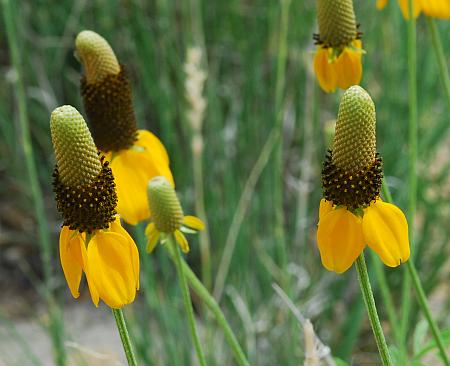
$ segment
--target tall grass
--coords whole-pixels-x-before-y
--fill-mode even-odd
[[[207,103],[202,132],[204,147],[202,156],[205,211],[208,215],[212,285],[222,264],[226,241],[235,241],[219,303],[252,365],[297,365],[304,361],[303,330],[290,310],[271,287],[278,283],[305,317],[310,318],[320,339],[331,347],[332,355],[354,364],[377,364],[376,348],[364,312],[354,271],[339,276],[323,270],[315,243],[318,204],[321,196],[320,168],[328,144],[324,131],[325,123],[336,117],[339,94],[324,95],[318,88],[311,70],[313,48],[312,33],[316,31],[314,1],[239,1],[76,1],[50,2],[40,0],[15,3],[11,17],[16,28],[33,156],[52,242],[52,270],[50,286],[66,309],[78,305],[69,298],[56,253],[59,218],[54,207],[50,181],[54,163],[49,130],[49,114],[53,108],[68,103],[83,111],[79,93],[80,66],[73,56],[74,37],[82,29],[92,29],[104,36],[130,71],[139,126],[155,132],[167,147],[180,198],[187,212],[196,211],[191,142],[192,132],[186,121],[185,77],[184,66],[187,47],[196,44],[204,50],[207,78],[204,93]],[[444,342],[450,343],[449,251],[450,183],[448,87],[442,88],[442,70],[450,64],[450,22],[417,20],[417,123],[419,139],[417,149],[417,210],[414,231],[415,261],[435,318],[444,331]],[[384,159],[385,178],[396,203],[406,211],[408,204],[408,115],[406,26],[395,0],[382,12],[377,12],[372,1],[354,3],[365,47],[363,86],[372,95],[377,109],[377,146]],[[141,228],[135,229],[142,255],[142,287],[138,302],[124,309],[140,363],[146,365],[183,365],[196,364],[187,329],[174,267],[161,247],[147,257]],[[0,23],[0,146],[1,202],[16,207],[33,228],[26,244],[32,251],[27,260],[38,253],[38,225],[21,150],[20,114],[15,101],[17,75],[10,60],[11,49],[5,39],[5,24]],[[384,327],[395,362],[396,350],[404,347],[411,360],[436,365],[438,353],[413,295],[401,297],[403,270],[375,267],[369,259],[369,276],[374,280],[376,270],[382,270],[386,281],[375,283],[374,289],[383,325],[393,322],[392,308],[411,307],[409,321],[405,323],[405,346],[392,327]],[[208,365],[233,365],[233,355],[215,321],[203,316],[198,325]],[[280,129],[279,149],[245,192],[250,175],[274,126]],[[189,263],[201,279],[201,254],[198,238],[191,237]],[[0,223],[17,237],[18,230],[9,224],[8,213],[1,210]],[[432,48],[439,34],[443,48],[439,59]],[[384,306],[386,283],[392,298],[392,306]],[[281,223],[285,246],[280,248],[280,232],[273,229]],[[286,43],[285,55],[279,53],[284,31]],[[244,211],[240,202],[244,193],[249,197]],[[18,245],[13,238],[4,244],[12,248]],[[202,306],[193,294],[194,308]],[[239,225],[233,224],[238,209]],[[0,249],[1,262],[8,261]],[[0,326],[9,326],[1,317]],[[289,25],[284,30],[281,19]]]

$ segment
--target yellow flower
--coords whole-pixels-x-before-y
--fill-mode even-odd
[[[181,206],[175,191],[172,186],[165,177],[154,177],[148,184],[148,201],[152,215],[152,222],[148,224],[145,233],[147,237],[147,252],[152,252],[159,240],[163,243],[168,235],[173,235],[184,253],[189,252],[189,246],[186,238],[183,233],[193,233],[204,229],[204,223],[198,218],[194,216],[184,216]]]
[[[139,288],[139,255],[137,247],[133,240],[121,225],[118,216],[106,230],[96,230],[93,234],[80,233],[76,230],[72,230],[67,226],[63,226],[60,235],[60,260],[67,283],[74,298],[79,298],[79,286],[83,272],[85,273],[93,303],[98,306],[100,298],[111,308],[119,308],[134,301],[136,292]]]
[[[50,123],[51,132],[56,158],[53,183],[57,208],[64,220],[60,236],[60,259],[64,274],[72,295],[76,298],[79,296],[79,286],[83,272],[85,273],[93,303],[97,306],[101,298],[110,308],[119,308],[133,301],[139,286],[139,256],[137,247],[130,235],[123,229],[115,210],[117,202],[114,179],[108,162],[99,156],[94,142],[83,118],[76,109],[70,106],[62,106],[52,112]]]
[[[111,163],[111,168],[115,177],[117,186],[118,204],[117,209],[122,218],[128,223],[133,225],[150,217],[146,196],[146,189],[147,183],[153,176],[165,176],[174,185],[173,177],[169,167],[169,158],[165,148],[158,138],[149,131],[137,129],[132,102],[131,87],[124,69],[119,63],[113,51],[107,41],[95,32],[89,31],[82,31],[76,38],[76,49],[78,57],[85,68],[85,74],[81,81],[81,93],[96,145]]]
[[[314,62],[314,69],[320,86],[326,92],[333,92],[338,88],[346,89],[360,82],[362,75],[362,55],[364,52],[362,48],[361,34],[357,31],[357,27],[353,8],[353,4],[351,0],[317,0],[317,9],[319,29],[319,34],[314,35],[317,46]]]
[[[365,90],[357,86],[353,86],[344,93],[340,104],[333,147],[333,151],[329,151],[322,172],[322,181],[325,197],[320,201],[317,241],[323,265],[329,270],[339,273],[345,272],[351,266],[367,245],[376,252],[387,266],[394,267],[409,259],[410,253],[407,221],[402,211],[393,204],[383,202],[379,197],[382,183],[382,160],[376,152],[375,122],[376,124],[375,107],[372,100]]]
[[[450,1],[446,0],[413,0],[413,14],[415,18],[422,12],[426,15],[430,17],[438,18],[443,19],[450,19]],[[398,0],[398,3],[405,19],[409,19],[409,9],[408,0]],[[388,0],[377,0],[376,5],[378,9],[383,9],[387,4]]]
[[[395,267],[408,260],[410,254],[408,238],[408,226],[405,216],[399,208],[392,204],[383,202],[379,199],[375,199],[363,210],[362,217],[356,212],[349,211],[345,206],[337,207],[330,201],[322,199],[320,205],[318,230],[317,235],[318,245],[324,267],[331,271],[339,273],[345,272],[353,263],[365,248],[366,244],[379,255],[382,261],[389,267]]]

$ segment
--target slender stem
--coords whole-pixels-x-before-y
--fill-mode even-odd
[[[442,42],[440,37],[434,20],[430,17],[426,17],[428,28],[431,36],[432,42],[435,52],[438,63],[440,74],[440,79],[442,80],[443,86],[449,109],[450,109],[450,78],[446,61],[445,55],[443,49]]]
[[[123,313],[121,309],[112,309],[112,310],[116,323],[121,340],[127,360],[129,366],[137,366],[137,362],[134,354],[132,345],[125,321]]]
[[[23,58],[20,54],[15,24],[15,20],[18,16],[14,13],[12,3],[8,0],[2,0],[3,11],[6,33],[11,52],[11,62],[16,73],[15,90],[18,107],[20,132],[20,141],[23,151],[30,191],[31,192],[34,210],[34,215],[37,221],[38,229],[39,242],[44,275],[44,293],[49,307],[50,323],[48,329],[52,339],[55,360],[57,365],[61,366],[65,365],[66,357],[64,345],[63,328],[59,310],[50,289],[51,275],[51,252],[50,237],[46,220],[42,192],[40,187],[31,139],[28,116],[26,95],[21,65]]]
[[[179,248],[173,235],[172,234],[168,237],[170,243],[169,243],[174,254],[174,262],[176,266],[183,298],[185,309],[187,313],[189,326],[192,338],[196,352],[200,365],[205,366],[207,365],[204,353],[201,344],[197,331],[192,303],[187,282],[184,269],[182,265],[182,259]]]
[[[411,256],[410,261],[414,261],[414,222],[417,198],[417,147],[418,143],[417,104],[417,82],[416,78],[417,72],[416,47],[416,21],[413,15],[413,0],[408,0],[409,13],[410,15],[407,26],[407,46],[408,68],[408,92],[409,114],[409,156],[408,179],[409,186],[408,197],[408,207],[407,216],[409,224],[409,235],[411,246]],[[402,344],[405,343],[407,337],[411,304],[410,297],[411,279],[407,271],[405,272],[402,290],[402,315],[400,327]]]
[[[275,231],[275,241],[277,244],[278,253],[277,254],[280,267],[284,268],[287,262],[286,253],[286,241],[284,227],[283,192],[283,140],[282,136],[283,120],[282,105],[286,76],[287,42],[289,23],[289,11],[291,0],[280,0],[281,9],[280,12],[280,21],[278,47],[275,93],[275,124],[280,137],[275,143],[274,170],[273,176],[278,180],[273,188],[273,199],[275,211],[275,221],[274,225]]]
[[[237,340],[235,335],[228,323],[218,304],[212,295],[208,291],[185,261],[181,259],[181,263],[184,273],[192,288],[210,310],[213,314],[220,327],[222,328],[225,338],[232,350],[236,361],[239,366],[250,366],[243,351]],[[169,253],[171,258],[175,262],[176,260],[176,254],[174,249],[168,246],[165,246]]]
[[[358,277],[361,289],[371,325],[375,338],[383,366],[392,365],[392,362],[378,315],[374,298],[370,283],[366,265],[363,252],[356,261],[356,268],[358,273]]]
[[[406,262],[406,266],[413,285],[422,311],[426,319],[431,330],[436,343],[439,349],[442,359],[446,366],[450,366],[450,362],[441,333],[431,313],[424,290],[419,277],[413,261],[410,260]],[[385,200],[390,203],[392,203],[392,200],[389,188],[384,181],[383,186],[383,192],[385,196]]]

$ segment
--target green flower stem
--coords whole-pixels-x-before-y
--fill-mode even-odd
[[[388,366],[392,365],[392,362],[378,315],[374,298],[370,283],[366,265],[363,252],[356,261],[356,268],[358,273],[358,277],[361,289],[368,314],[379,352],[383,366]]]
[[[222,328],[225,337],[234,354],[236,362],[240,366],[250,366],[243,351],[237,340],[235,335],[228,323],[218,304],[212,295],[208,291],[185,261],[181,259],[181,263],[184,273],[192,288],[210,310],[213,314],[220,327]],[[171,258],[175,262],[176,260],[176,253],[174,249],[168,246],[165,246],[169,253]]]
[[[20,133],[20,141],[23,151],[29,186],[32,198],[34,210],[34,215],[37,221],[39,241],[44,274],[44,293],[49,310],[50,323],[48,328],[52,341],[56,365],[64,366],[66,362],[66,356],[64,344],[62,317],[50,289],[51,275],[51,252],[50,237],[46,220],[42,193],[39,183],[37,171],[34,159],[34,154],[31,140],[28,116],[26,95],[21,66],[23,58],[20,54],[19,46],[14,21],[18,14],[14,14],[13,5],[9,0],[2,0],[3,15],[5,23],[6,35],[11,51],[11,63],[16,73],[15,90],[18,105]]]
[[[450,362],[442,336],[440,331],[431,313],[424,290],[419,277],[413,261],[409,259],[406,263],[407,270],[409,275],[412,280],[412,285],[414,286],[417,297],[422,311],[426,319],[431,330],[436,343],[438,347],[443,361],[446,366],[450,366]],[[389,188],[385,182],[383,182],[383,193],[385,197],[386,202],[392,203],[392,200]]]
[[[201,344],[197,331],[192,303],[187,282],[184,269],[182,265],[182,258],[177,244],[173,234],[168,236],[169,244],[174,254],[174,261],[176,266],[183,298],[185,308],[187,313],[189,326],[192,338],[198,359],[201,366],[205,366],[207,365],[204,353]]]
[[[436,55],[440,72],[440,77],[443,83],[445,95],[446,97],[449,109],[450,109],[450,78],[446,62],[445,54],[444,53],[442,43],[436,25],[432,17],[426,17],[426,21],[428,26],[429,32],[431,36],[432,42]]]
[[[417,101],[417,82],[416,78],[417,72],[416,47],[416,19],[411,15],[407,25],[407,46],[408,68],[408,82],[409,116],[409,149],[408,184],[409,188],[408,195],[408,205],[407,218],[410,225],[409,235],[411,247],[411,257],[409,261],[414,261],[414,222],[417,198],[417,159],[418,129],[417,120],[418,116]],[[406,342],[411,308],[410,294],[411,284],[411,280],[409,273],[405,272],[402,290],[402,305],[400,329],[402,345]],[[408,0],[409,14],[413,14],[413,0]]]
[[[137,362],[134,354],[132,345],[125,321],[123,313],[121,309],[112,309],[113,314],[117,325],[118,330],[124,350],[129,366],[137,366]]]

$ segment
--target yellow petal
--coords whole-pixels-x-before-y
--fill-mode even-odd
[[[128,240],[131,252],[132,262],[133,260],[133,266],[136,282],[136,289],[139,289],[140,285],[140,269],[139,252],[136,243],[126,230],[122,226],[120,222],[120,218],[118,216],[115,221],[110,224],[110,230],[119,234],[123,236]]]
[[[74,298],[79,298],[79,286],[85,261],[85,254],[86,250],[81,236],[71,230],[67,226],[63,226],[60,235],[60,259],[62,268],[71,293]]]
[[[160,236],[160,233],[156,228],[154,223],[151,223],[146,227],[145,234],[147,238],[147,244],[146,249],[147,253],[151,253],[153,251],[157,244]]]
[[[159,155],[168,166],[169,164],[169,157],[167,151],[162,143],[154,134],[149,131],[145,130],[138,130],[138,138],[135,144],[137,146],[143,147],[149,151],[152,151],[155,155]]]
[[[436,18],[445,19],[450,19],[450,0],[421,0],[420,3],[421,3],[422,11],[428,16]]]
[[[366,209],[364,214],[362,226],[365,240],[369,247],[375,251],[386,265],[391,267],[395,267],[408,260],[410,253],[408,234],[408,225],[405,217],[402,211],[394,205],[377,200]]]
[[[189,251],[189,247],[188,242],[186,238],[182,232],[178,230],[174,231],[175,237],[181,248],[184,253],[188,253]]]
[[[382,9],[387,5],[388,0],[377,0],[377,1],[376,5],[377,9],[381,10]]]
[[[131,149],[120,151],[112,161],[111,166],[116,184],[118,199],[117,211],[127,223],[135,225],[140,221],[150,218],[147,197],[147,182],[156,176],[165,176],[169,181],[173,183],[172,175],[168,166],[160,156],[158,159],[153,159],[153,155],[145,150],[139,152]]]
[[[115,232],[111,232],[99,231],[90,241],[87,252],[88,262],[88,270],[90,279],[94,284],[99,296],[106,304],[112,308],[120,308],[125,305],[130,303],[134,300],[136,292],[136,281],[132,255],[129,242],[127,238]]]
[[[356,50],[350,47],[346,47],[343,51],[335,61],[335,65],[337,77],[337,85],[342,89],[347,89],[352,86],[360,83],[362,75],[362,45],[360,40],[354,40],[352,45]]]
[[[344,208],[339,208],[328,213],[320,219],[318,226],[317,237],[318,245],[323,265],[326,269],[340,273],[345,272],[353,263],[363,250],[365,246],[361,223],[361,219]]]
[[[328,201],[323,198],[322,198],[320,202],[319,211],[319,220],[323,217],[328,213],[333,210],[333,205],[332,201]]]
[[[402,12],[405,19],[409,19],[409,6],[408,4],[409,0],[398,0],[398,2]],[[413,13],[415,19],[420,13],[421,9],[421,0],[413,0]]]
[[[315,73],[317,77],[319,84],[325,92],[335,92],[337,85],[337,79],[334,64],[329,62],[329,58],[331,53],[331,48],[325,48],[321,46],[318,46],[315,56],[314,61],[314,65]]]
[[[201,231],[199,230],[204,230],[205,226],[203,221],[197,217],[187,215],[189,216],[184,216],[183,223],[185,225],[189,227]]]

